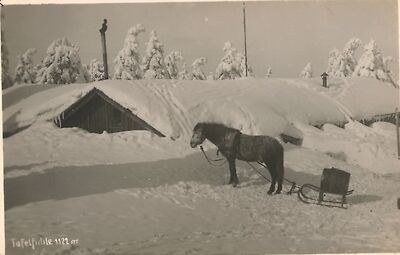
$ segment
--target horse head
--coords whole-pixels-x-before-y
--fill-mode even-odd
[[[193,134],[190,142],[190,146],[193,148],[194,148],[199,145],[203,143],[206,138],[204,132],[202,123],[197,123],[193,130]]]

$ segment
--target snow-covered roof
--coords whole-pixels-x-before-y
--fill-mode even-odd
[[[350,112],[353,118],[357,120],[368,119],[373,116],[392,113],[395,113],[395,108],[400,106],[400,90],[393,87],[392,83],[385,83],[374,79],[362,77],[356,77],[349,80],[344,80],[340,94],[336,96],[336,100],[347,108]]]
[[[328,89],[320,87],[320,79],[250,79],[215,81],[136,80],[132,81],[110,80],[85,84],[76,84],[57,87],[36,93],[5,109],[3,113],[3,122],[14,120],[19,127],[29,125],[37,121],[50,120],[57,116],[79,99],[84,96],[95,87],[164,134],[173,138],[190,137],[193,126],[199,121],[209,121],[222,123],[239,129],[246,133],[257,134],[277,135],[294,123],[298,122],[315,125],[326,123],[346,123],[346,113],[353,117],[364,117],[393,112],[398,100],[398,90],[388,85],[378,81],[366,78],[345,80],[338,81]]]

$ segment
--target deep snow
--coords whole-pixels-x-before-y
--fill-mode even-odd
[[[144,91],[138,105],[154,104],[163,107],[166,116],[151,115],[151,120],[175,139],[161,138],[144,131],[133,131],[110,134],[91,134],[77,128],[60,129],[44,119],[53,117],[68,106],[74,96],[81,96],[93,86],[106,90],[107,83],[65,86],[36,93],[31,97],[14,103],[3,111],[10,117],[20,111],[20,116],[13,116],[17,123],[34,123],[29,128],[4,140],[6,248],[7,254],[247,254],[359,252],[392,252],[400,250],[400,219],[396,204],[400,188],[400,164],[396,154],[395,128],[393,124],[380,122],[368,127],[352,121],[351,117],[390,113],[390,106],[398,104],[394,96],[398,91],[382,83],[364,79],[339,81],[329,89],[320,88],[315,80],[301,80],[275,79],[275,84],[250,80],[182,83],[177,82],[155,81],[144,83],[121,83],[122,90]],[[336,167],[351,172],[350,188],[356,190],[348,199],[348,210],[302,204],[295,195],[266,196],[268,184],[244,162],[238,162],[239,189],[226,185],[229,175],[226,165],[219,167],[210,166],[199,150],[191,149],[188,144],[192,126],[197,119],[213,120],[229,123],[249,134],[264,133],[274,135],[284,131],[302,134],[303,146],[285,144],[285,176],[299,184],[310,183],[318,185],[323,168]],[[63,246],[39,247],[35,250],[12,248],[10,238],[63,237],[80,240],[78,247]],[[377,93],[380,102],[369,108],[361,105],[371,99],[366,96],[349,99],[361,80]],[[108,92],[127,107],[140,114],[146,113],[125,94]],[[343,129],[327,123],[320,130],[308,124],[330,120],[341,121],[350,120]],[[66,94],[56,100],[43,100],[44,96],[60,94],[57,88]],[[207,143],[209,157],[216,157],[214,147]]]
[[[169,137],[189,139],[193,125],[200,121],[210,121],[221,122],[250,134],[265,134],[273,136],[277,136],[294,123],[299,122],[314,125],[320,125],[326,123],[344,124],[349,116],[356,119],[370,118],[379,114],[393,113],[398,103],[399,90],[392,87],[388,84],[367,78],[354,78],[337,80],[330,89],[323,88],[316,79],[243,79],[227,81],[182,81],[152,80],[124,81],[116,80],[56,87],[33,95],[5,109],[4,114],[5,130],[28,125],[40,120],[48,120],[56,117],[72,104],[95,87],[137,115]]]

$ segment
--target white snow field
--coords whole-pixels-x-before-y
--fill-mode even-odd
[[[164,80],[110,81],[35,89],[29,97],[26,85],[20,97],[17,88],[3,92],[3,99],[14,93],[3,113],[4,128],[29,127],[4,140],[6,254],[228,254],[400,252],[400,211],[396,204],[400,194],[400,162],[397,158],[395,125],[379,121],[368,127],[354,120],[392,113],[399,104],[399,91],[388,84],[366,78],[355,78],[343,80],[331,80],[331,88],[322,88],[317,79],[243,79],[231,81],[168,81]],[[285,177],[300,184],[308,183],[319,185],[322,169],[335,166],[351,173],[350,186],[355,191],[348,198],[347,209],[333,208],[299,202],[296,194],[267,196],[269,184],[244,162],[237,163],[240,184],[237,189],[227,185],[229,174],[227,165],[216,167],[210,165],[199,150],[190,148],[189,143],[192,129],[198,121],[216,121],[239,129],[244,133],[278,136],[281,132],[303,138],[302,146],[285,144]],[[79,98],[89,92],[94,86],[165,134],[164,139],[145,131],[130,131],[111,134],[92,134],[78,128],[58,128],[50,121]],[[69,245],[39,245],[24,248],[16,247],[13,242],[22,238],[61,238],[68,238]],[[215,148],[206,141],[207,154],[215,159]],[[267,170],[259,169],[268,176]]]

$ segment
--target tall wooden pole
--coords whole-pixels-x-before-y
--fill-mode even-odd
[[[107,79],[109,78],[108,71],[107,55],[106,42],[106,38],[105,33],[107,29],[107,19],[104,19],[102,26],[103,27],[99,30],[101,35],[102,48],[103,58],[103,63],[105,75],[105,79]]]
[[[245,2],[243,2],[243,17],[244,33],[244,43],[245,59],[245,67],[246,69],[245,74],[247,78],[248,75],[248,69],[247,52],[247,46],[246,29],[246,19],[245,6]]]
[[[400,125],[399,127],[399,110],[396,106],[396,114],[395,112],[396,116],[395,115],[396,119],[396,131],[397,143],[398,159],[400,159],[400,144],[399,129]]]

